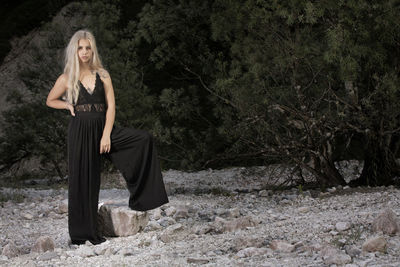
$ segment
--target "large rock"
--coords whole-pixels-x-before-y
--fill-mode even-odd
[[[384,252],[382,253],[386,252],[387,242],[384,237],[380,236],[376,237],[372,237],[367,240],[363,243],[362,248],[363,251],[372,252],[377,252],[375,251]]]
[[[321,257],[322,257],[325,264],[330,265],[334,264],[337,265],[343,265],[351,262],[351,257],[342,251],[330,246],[326,246],[321,249]]]
[[[31,250],[31,252],[36,252],[41,253],[47,251],[54,251],[55,243],[53,239],[51,237],[47,236],[42,236],[38,238],[35,243]]]
[[[19,249],[15,246],[14,242],[10,241],[9,242],[6,246],[3,247],[2,251],[2,255],[7,256],[9,258],[15,257],[19,255],[20,253]]]
[[[149,220],[149,216],[148,212],[144,211],[136,211],[132,210],[127,206],[122,205],[124,204],[107,204],[101,206],[98,213],[99,215],[99,231],[105,236],[127,236],[134,235],[138,232],[142,230],[147,224]]]
[[[393,235],[399,232],[399,228],[400,228],[398,224],[396,214],[392,211],[393,210],[387,209],[384,211],[373,221],[372,226],[372,230],[375,232],[381,231],[386,234]]]

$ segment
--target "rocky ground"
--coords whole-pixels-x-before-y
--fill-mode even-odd
[[[150,219],[146,228],[135,235],[127,237],[108,237],[106,242],[94,246],[88,242],[81,246],[67,244],[69,240],[66,207],[67,190],[63,189],[22,189],[0,188],[1,219],[0,266],[216,266],[400,266],[400,237],[398,223],[400,212],[400,189],[393,187],[369,188],[331,188],[324,193],[296,188],[280,191],[264,190],[273,177],[271,170],[264,167],[248,168],[236,168],[188,173],[170,170],[163,173],[170,202],[162,207],[148,211]],[[112,201],[128,202],[128,191],[123,188],[101,189],[100,204]],[[36,252],[35,241],[46,236],[54,243],[47,252]]]

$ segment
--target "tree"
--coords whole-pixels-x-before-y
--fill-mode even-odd
[[[367,145],[363,157],[365,161],[364,170],[357,184],[379,185],[392,183],[398,169],[393,157],[398,153],[399,108],[398,77],[398,30],[388,26],[396,23],[399,12],[392,1],[383,3],[345,2],[332,5],[326,2],[300,1],[289,1],[282,3],[271,1],[248,1],[240,4],[234,1],[222,0],[216,1],[213,17],[213,38],[230,46],[230,58],[221,66],[228,66],[216,80],[219,95],[232,103],[232,109],[226,116],[222,108],[220,115],[229,117],[221,128],[234,130],[226,134],[228,138],[236,137],[235,153],[247,157],[262,157],[280,162],[293,163],[312,172],[316,177],[321,187],[346,184],[333,163],[343,157],[342,147],[346,149],[354,143],[354,137],[363,138]]]

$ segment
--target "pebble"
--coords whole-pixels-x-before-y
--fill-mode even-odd
[[[342,232],[347,230],[351,228],[351,224],[348,222],[338,222],[337,224],[336,222],[335,228],[338,232]]]

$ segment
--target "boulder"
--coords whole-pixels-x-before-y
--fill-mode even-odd
[[[106,204],[101,206],[98,213],[99,221],[99,232],[105,236],[109,236],[113,237],[118,236],[127,236],[134,235],[143,229],[147,224],[149,220],[148,212],[144,211],[135,211],[130,209],[129,207],[122,204]]]
[[[35,243],[31,250],[31,252],[36,252],[40,253],[48,251],[54,251],[55,245],[55,243],[53,239],[49,236],[42,236],[38,238]]]
[[[387,209],[381,213],[373,222],[372,225],[372,231],[377,232],[381,231],[386,234],[393,235],[399,232],[399,224],[398,224],[396,215],[391,209]]]
[[[2,251],[2,255],[7,256],[9,258],[15,257],[19,255],[20,253],[19,249],[16,246],[13,241],[9,241],[7,245],[3,247]]]
[[[384,237],[380,236],[376,236],[378,237],[372,237],[365,241],[362,246],[362,250],[365,251],[370,252],[374,252],[378,251],[384,253],[386,250],[387,242]]]

